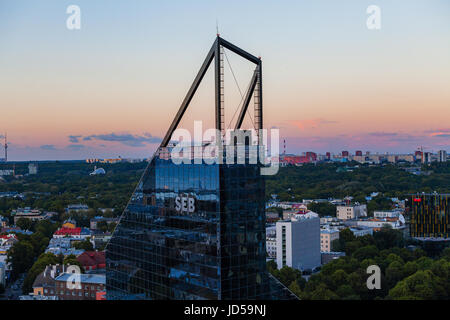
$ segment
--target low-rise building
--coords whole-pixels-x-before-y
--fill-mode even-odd
[[[353,227],[349,228],[352,233],[353,233],[355,237],[360,237],[366,235],[372,235],[373,233],[373,228],[362,226],[355,226],[357,227]]]
[[[350,205],[345,205],[337,206],[336,209],[336,217],[341,220],[349,220],[367,216],[367,206],[364,204],[348,204]]]
[[[63,273],[55,279],[56,283],[56,290],[57,296],[59,300],[96,300],[97,293],[105,291],[106,277],[102,274],[83,274]]]
[[[339,230],[335,229],[321,229],[320,232],[320,240],[321,252],[331,252],[332,246],[332,242],[335,240],[339,239]]]
[[[388,225],[394,229],[403,229],[405,226],[401,219],[395,218],[390,218],[378,219],[374,218],[372,219],[363,219],[356,221],[356,225],[362,227],[360,226],[371,228],[375,230],[375,231],[379,230],[386,225]]]
[[[113,223],[117,224],[119,222],[119,218],[109,218],[101,216],[96,216],[90,220],[90,229],[95,230],[98,228],[98,223],[103,222],[104,222],[108,225],[112,224]]]
[[[27,219],[34,221],[38,221],[50,218],[58,214],[55,212],[45,212],[38,209],[31,209],[30,207],[26,207],[24,208],[20,208],[16,209],[11,212],[11,215],[14,216],[14,224],[17,224],[17,221],[22,218]]]
[[[382,219],[385,218],[398,218],[402,211],[398,210],[383,210],[385,211],[377,210],[379,211],[374,211],[374,218]]]
[[[65,272],[66,266],[57,264],[58,265],[50,265],[46,266],[43,272],[38,275],[33,283],[33,295],[38,296],[38,295],[47,296],[56,296],[56,283],[55,279],[61,274]]]
[[[275,226],[271,226],[266,228],[266,248],[267,254],[269,258],[276,259],[277,244],[276,239],[276,228]]]
[[[4,288],[6,281],[6,264],[4,262],[0,262],[0,286],[1,284]]]
[[[89,229],[85,228],[76,227],[74,228],[62,227],[56,231],[53,235],[54,238],[59,238],[68,237],[79,240],[80,239],[85,239],[91,236],[91,232]]]
[[[91,271],[102,269],[106,268],[105,256],[105,252],[103,251],[86,251],[77,257],[77,261],[81,264],[86,272]]]
[[[87,205],[83,204],[69,204],[65,209],[66,213],[81,213],[86,212],[90,209],[89,208]]]

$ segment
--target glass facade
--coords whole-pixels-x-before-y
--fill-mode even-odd
[[[136,189],[106,249],[107,277],[107,299],[272,299],[273,288],[278,288],[266,272],[264,181],[258,164],[174,164],[167,153],[161,152],[150,163]]]
[[[450,212],[450,194],[425,194],[409,195],[408,199],[411,218],[410,233],[411,237],[424,238],[442,238],[447,239],[449,238],[450,224],[449,220]]]

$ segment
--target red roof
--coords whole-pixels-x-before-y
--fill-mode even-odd
[[[81,229],[80,227],[74,228],[69,228],[63,227],[59,229],[54,233],[57,235],[80,235],[81,231]]]
[[[10,234],[6,235],[0,235],[0,238],[4,239],[17,238],[15,234]]]
[[[106,265],[105,260],[105,252],[103,251],[97,252],[99,251],[85,251],[85,252],[78,256],[77,259],[85,269],[99,269],[105,268]]]

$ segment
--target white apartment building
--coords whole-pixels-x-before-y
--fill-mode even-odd
[[[357,226],[359,227],[354,227],[349,229],[351,230],[355,237],[360,237],[366,235],[373,235],[373,229],[369,227]]]
[[[336,209],[336,217],[341,220],[347,220],[356,219],[360,217],[366,217],[367,215],[367,207],[365,204],[361,205],[353,204],[354,205],[337,206]]]
[[[276,239],[276,226],[266,227],[266,249],[268,257],[271,258],[275,259],[276,257],[277,246]]]
[[[446,162],[447,160],[447,152],[444,150],[439,150],[438,153],[438,161],[441,162]]]
[[[381,219],[372,219],[370,220],[361,220],[357,221],[357,226],[360,226],[372,228],[381,228],[385,225],[389,225],[394,229],[401,229],[405,227],[403,223],[399,220],[391,221],[393,220]]]
[[[389,218],[398,218],[399,216],[402,212],[398,210],[389,210],[387,211],[374,211],[374,218],[380,219]]]
[[[321,252],[331,252],[331,247],[332,241],[339,239],[339,230],[335,229],[321,229],[320,234],[320,240]]]
[[[276,237],[277,245],[276,260],[278,268],[282,268],[284,266],[288,266],[300,270],[313,269],[321,265],[320,242],[320,220],[317,214],[311,212],[306,214],[294,216],[290,220],[278,221],[276,224]]]

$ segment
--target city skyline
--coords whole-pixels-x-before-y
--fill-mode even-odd
[[[366,25],[368,1],[350,1],[339,4],[327,0],[317,4],[300,4],[290,1],[275,4],[250,1],[243,3],[232,1],[226,3],[199,1],[189,3],[177,2],[161,4],[136,1],[131,4],[76,1],[81,9],[81,30],[69,30],[65,27],[67,2],[48,1],[39,5],[16,1],[0,1],[0,65],[3,75],[0,79],[0,104],[2,108],[0,132],[8,132],[8,156],[9,160],[38,160],[122,157],[127,158],[144,158],[150,156],[158,145],[180,104],[201,63],[218,26],[222,37],[261,55],[264,65],[264,127],[280,128],[280,140],[286,139],[288,153],[356,151],[412,153],[422,145],[425,151],[450,150],[450,94],[448,90],[450,82],[450,43],[442,40],[448,39],[450,27],[450,5],[444,1],[376,2],[381,9],[381,30],[368,30]],[[210,89],[213,85],[212,73],[208,72],[195,100],[180,127],[188,127],[193,120],[204,118],[202,112],[209,109],[214,100]],[[250,69],[228,52],[240,89],[245,89]],[[241,99],[237,88],[226,93],[225,104],[234,110]],[[232,75],[227,68],[224,78],[232,89]],[[248,15],[255,9],[258,14]]]

